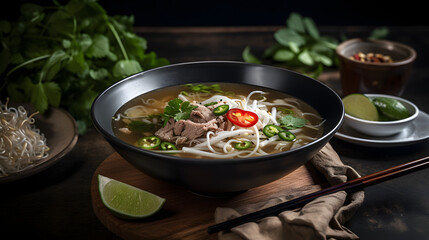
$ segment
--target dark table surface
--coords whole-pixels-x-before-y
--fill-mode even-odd
[[[48,169],[25,179],[6,184],[0,185],[0,238],[11,236],[15,239],[31,238],[50,239],[118,239],[98,219],[93,212],[90,193],[91,179],[96,168],[104,159],[114,152],[113,148],[92,128],[85,135],[81,136],[73,150],[60,161]],[[365,201],[353,218],[345,226],[363,239],[429,239],[429,169],[427,169],[373,186],[366,189]],[[227,60],[242,61],[241,52],[248,45],[252,47],[252,52],[260,55],[264,49],[274,43],[273,33],[278,27],[245,27],[141,28],[135,29],[148,40],[149,49],[155,51],[159,56],[168,58],[172,63],[205,60]],[[429,155],[429,140],[412,145],[399,147],[383,148],[359,146],[334,138],[330,141],[344,163],[353,167],[362,175],[368,174]],[[422,111],[429,113],[429,27],[390,27],[387,39],[397,41],[412,46],[418,54],[412,76],[402,97],[414,102]],[[372,29],[367,27],[320,27],[322,34],[340,37],[366,37]],[[340,93],[339,82],[335,81],[328,83]]]

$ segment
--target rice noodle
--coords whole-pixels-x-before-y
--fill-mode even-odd
[[[0,100],[0,178],[32,167],[48,157],[49,148],[46,143],[46,139],[43,133],[33,125],[36,120],[32,117],[38,113],[36,112],[27,117],[27,112],[23,106],[19,106],[16,108],[7,106],[8,101],[4,105]]]

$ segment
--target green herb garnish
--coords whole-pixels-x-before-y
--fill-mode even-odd
[[[1,96],[8,95],[12,101],[19,102],[31,101],[38,112],[43,113],[51,106],[61,107],[67,110],[76,118],[80,130],[85,129],[86,124],[90,124],[90,109],[93,101],[98,94],[112,84],[121,79],[141,71],[168,64],[168,60],[159,57],[153,52],[147,52],[147,41],[133,32],[134,17],[130,16],[109,16],[105,10],[97,1],[71,0],[63,5],[58,1],[54,0],[50,6],[46,7],[31,3],[21,5],[21,14],[17,22],[0,21],[0,78],[2,82],[0,89]]]
[[[286,115],[282,117],[281,117],[279,121],[282,127],[290,130],[300,128],[304,126],[307,122],[307,120],[302,118],[296,117],[295,117],[292,115]]]
[[[173,119],[177,121],[181,120],[185,120],[189,119],[190,115],[190,113],[198,106],[191,105],[191,103],[187,101],[185,101],[185,102],[178,98],[176,98],[170,101],[169,101],[167,106],[165,107],[164,112],[163,121],[164,119],[164,127],[170,118],[175,118]]]
[[[213,84],[209,85],[203,84],[185,84],[185,87],[190,88],[188,89],[192,92],[209,93],[211,92],[214,93],[222,93],[224,92],[221,88],[219,84]]]

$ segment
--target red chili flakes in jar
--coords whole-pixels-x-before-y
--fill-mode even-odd
[[[393,61],[391,57],[387,55],[385,55],[378,53],[369,53],[365,54],[361,52],[359,52],[355,54],[351,56],[350,55],[350,59],[359,61],[363,62],[382,63],[392,63]]]

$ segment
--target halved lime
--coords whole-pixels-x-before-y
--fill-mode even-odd
[[[103,203],[112,213],[118,217],[126,219],[137,219],[149,217],[160,210],[165,202],[165,199],[149,192],[143,190],[119,181],[100,175],[98,175],[99,187],[100,195]]]
[[[358,93],[354,93],[346,96],[342,99],[346,113],[350,115],[361,119],[373,121],[378,121],[379,117],[379,115],[376,107],[371,100],[366,96],[362,94]]]
[[[388,118],[388,120],[398,120],[406,118],[410,116],[410,114],[407,109],[402,103],[395,99],[386,97],[377,97],[371,100],[373,101],[373,102],[380,112]]]

